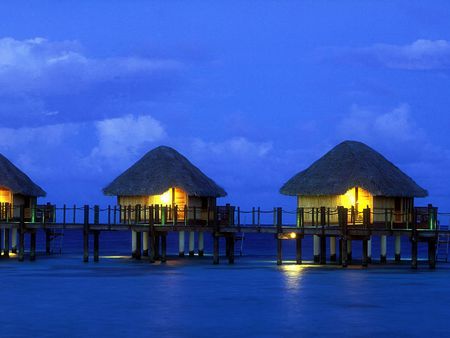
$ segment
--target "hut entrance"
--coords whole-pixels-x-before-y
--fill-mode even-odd
[[[367,208],[373,209],[373,197],[370,192],[360,187],[356,187],[349,190],[343,195],[341,197],[341,205],[346,208],[350,209],[354,206],[355,213],[355,217],[358,222],[363,220],[363,210]]]

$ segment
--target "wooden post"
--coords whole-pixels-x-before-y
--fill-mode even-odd
[[[198,253],[199,257],[203,257],[204,255],[204,233],[205,232],[202,231],[198,232]]]
[[[160,260],[161,256],[160,253],[160,237],[159,233],[155,231],[154,239],[155,255],[155,260]]]
[[[313,259],[314,263],[320,263],[320,238],[318,235],[314,235],[313,238],[313,255],[314,255]]]
[[[296,242],[296,264],[302,264],[302,235],[301,237],[298,233],[297,235]]]
[[[24,238],[25,234],[24,212],[24,207],[25,206],[21,205],[19,211],[20,215],[19,236],[19,254],[18,258],[19,262],[23,262],[24,260],[25,242]]]
[[[35,261],[36,259],[36,231],[37,230],[33,229],[30,234],[30,261]]]
[[[167,233],[165,232],[161,234],[161,262],[164,263],[166,262],[167,258]]]
[[[401,261],[401,237],[400,235],[396,235],[395,238],[395,262],[397,262],[397,263]]]
[[[11,231],[11,239],[12,245],[11,249],[12,253],[16,254],[17,252],[17,240],[18,230],[15,226]]]
[[[142,243],[143,249],[142,254],[144,257],[148,257],[149,253],[148,246],[148,237],[149,233],[146,231],[144,232],[142,232]]]
[[[189,234],[189,256],[192,257],[195,255],[195,233],[192,231],[190,231]]]
[[[218,263],[219,265],[219,234],[215,232],[213,234],[213,264],[217,265]]]
[[[185,253],[185,233],[184,231],[180,231],[179,234],[179,257],[184,257]]]
[[[383,264],[387,262],[387,237],[386,235],[382,235],[380,239],[380,243],[381,247],[380,252],[380,263],[382,263]]]
[[[324,228],[326,224],[326,208],[321,206],[320,211],[320,219],[322,231],[322,233],[320,237],[320,264],[325,265],[326,263],[326,239],[325,232]]]
[[[281,237],[282,231],[282,208],[278,207],[279,208],[276,208],[275,218],[277,230],[277,237],[276,235],[277,241],[277,265],[282,265],[282,241]]]
[[[417,239],[413,234],[413,237],[411,239],[411,245],[412,243],[411,252],[412,257],[411,266],[413,269],[417,269],[418,265],[418,244]]]
[[[99,238],[100,232],[99,230],[95,230],[93,231],[94,239],[94,262],[99,262]]]
[[[137,238],[137,234],[135,230],[131,230],[132,240],[132,258],[136,258]]]
[[[352,260],[352,241],[353,240],[349,239],[347,241],[347,259],[350,264],[351,264]]]
[[[332,236],[334,237],[330,237],[330,260],[331,262],[335,262],[337,261],[336,248],[336,237]]]
[[[348,242],[345,238],[341,240],[342,244],[342,250],[341,254],[342,258],[342,267],[347,267],[348,265],[348,255],[347,244]]]
[[[89,205],[84,205],[84,219],[83,238],[83,250],[84,248],[83,261],[88,263],[89,259]]]
[[[430,269],[434,269],[436,266],[436,242],[434,238],[428,240],[428,257],[429,265]]]
[[[231,233],[229,236],[229,251],[228,260],[229,264],[234,264],[235,254],[235,240],[234,233]]]
[[[136,244],[135,259],[139,260],[141,259],[142,249],[142,232],[140,231],[136,231]]]
[[[367,267],[368,265],[368,240],[366,239],[365,238],[362,242],[362,265],[363,267]]]
[[[154,263],[156,258],[155,247],[155,241],[154,216],[154,207],[152,204],[149,208],[149,220],[148,218],[149,225],[148,238],[149,258],[150,263]]]
[[[9,258],[10,256],[10,228],[5,228],[4,237],[4,253],[5,257]]]
[[[45,235],[46,251],[46,255],[50,255],[51,253],[51,231],[47,229],[45,231]]]
[[[338,243],[338,250],[339,254],[337,263],[340,264],[342,264],[343,259],[342,258],[343,254],[342,256],[343,248],[343,242],[342,238],[339,238]]]

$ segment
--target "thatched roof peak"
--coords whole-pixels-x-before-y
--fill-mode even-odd
[[[161,194],[171,188],[176,187],[183,189],[189,196],[216,197],[221,197],[226,196],[226,192],[211,179],[204,174],[185,157],[171,147],[163,146],[159,146],[146,154],[132,166],[119,176],[103,190],[105,195],[116,196],[144,196]]]
[[[2,154],[0,154],[0,186],[10,189],[14,194],[21,194],[27,196],[31,196],[35,197],[46,196],[46,192],[40,187],[36,184],[23,172],[18,168]]]
[[[353,187],[360,187],[368,191],[375,196],[400,197],[426,197],[428,193],[397,167],[378,152],[363,143],[355,141],[345,141],[334,148],[314,163],[310,167],[291,178],[279,191],[284,195],[312,195],[316,196],[331,195],[339,195],[343,194]]]

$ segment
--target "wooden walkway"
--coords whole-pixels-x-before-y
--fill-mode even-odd
[[[206,211],[207,217],[202,219],[196,218],[201,210],[193,211],[194,219],[188,217],[190,211],[185,209],[181,220],[177,219],[179,212],[176,208],[170,210],[166,207],[152,206],[144,208],[118,207],[103,209],[86,205],[81,208],[57,208],[49,205],[32,211],[30,216],[23,207],[18,208],[18,217],[9,217],[17,212],[1,210],[3,216],[0,220],[0,228],[4,230],[4,255],[17,251],[19,261],[24,261],[25,253],[25,235],[30,235],[30,260],[36,260],[36,233],[43,230],[46,235],[46,252],[49,253],[52,234],[65,230],[79,230],[83,232],[83,261],[89,262],[89,237],[93,236],[93,259],[98,262],[100,249],[100,233],[107,231],[120,231],[135,232],[137,239],[134,257],[140,259],[142,250],[143,238],[142,234],[146,235],[149,260],[153,262],[158,259],[166,262],[167,250],[167,236],[169,232],[209,233],[213,239],[213,264],[219,264],[219,238],[225,238],[226,246],[226,256],[229,263],[234,263],[234,248],[237,234],[258,233],[272,235],[277,244],[277,264],[282,264],[282,251],[283,241],[290,240],[296,242],[296,264],[302,264],[302,242],[305,237],[312,236],[317,240],[316,263],[324,264],[328,261],[335,262],[345,267],[352,262],[351,253],[348,248],[349,241],[362,241],[362,265],[366,266],[370,263],[369,242],[374,235],[383,238],[394,236],[397,240],[404,236],[410,240],[412,257],[411,262],[412,269],[418,267],[418,242],[425,242],[428,246],[428,263],[431,269],[436,267],[436,243],[440,234],[449,234],[449,230],[439,230],[437,226],[437,215],[431,207],[425,228],[414,213],[412,220],[395,224],[391,218],[381,222],[373,222],[370,209],[362,211],[362,221],[357,223],[347,208],[337,208],[338,222],[332,224],[329,211],[321,207],[317,219],[307,224],[304,220],[305,210],[299,209],[296,213],[296,224],[283,224],[283,211],[280,207],[273,210],[273,224],[260,224],[260,213],[252,209],[252,225],[242,225],[240,221],[241,211],[227,205],[225,212],[222,206]],[[326,238],[330,238],[330,252],[327,260]],[[16,233],[18,244],[11,240],[11,233]],[[396,253],[396,260],[400,260],[400,252]],[[331,246],[331,239],[338,248]],[[77,218],[77,213],[83,216]],[[318,212],[313,209],[312,214]]]

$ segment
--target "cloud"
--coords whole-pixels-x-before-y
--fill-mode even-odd
[[[98,144],[93,149],[90,156],[91,160],[99,156],[102,160],[107,159],[111,160],[119,158],[128,158],[135,155],[140,151],[151,143],[162,140],[167,136],[164,128],[159,121],[148,115],[135,116],[133,115],[127,115],[122,117],[102,120],[94,123],[95,128],[98,139]]]
[[[342,137],[371,141],[377,140],[381,141],[385,140],[401,142],[406,142],[414,140],[423,140],[425,136],[423,129],[419,127],[413,119],[410,111],[410,107],[406,104],[402,104],[387,112],[379,112],[356,105],[353,105],[348,116],[342,119],[342,122],[338,125],[337,130]]]
[[[439,70],[450,69],[450,42],[446,40],[435,40],[419,39],[409,44],[404,45],[382,44],[375,44],[371,46],[359,48],[332,49],[333,58],[343,63],[354,63],[367,66],[383,67],[392,69],[415,70]]]
[[[269,154],[273,147],[271,142],[253,142],[244,137],[236,137],[220,142],[206,142],[201,139],[195,139],[192,146],[195,153],[203,153],[207,152],[209,154],[220,157],[225,155],[247,159],[262,158]]]
[[[183,67],[182,63],[176,60],[169,59],[145,58],[136,56],[101,58],[93,58],[84,54],[80,44],[75,41],[52,42],[43,38],[36,38],[25,40],[18,40],[11,38],[0,38],[0,89],[3,93],[7,92],[14,93],[43,93],[61,93],[79,91],[93,84],[119,80],[132,76],[133,77],[151,76],[161,72],[178,70]]]

